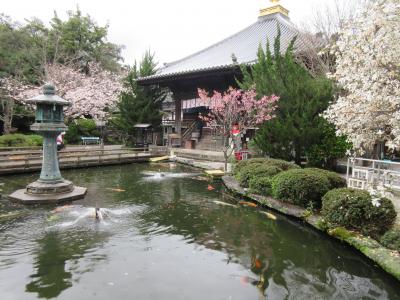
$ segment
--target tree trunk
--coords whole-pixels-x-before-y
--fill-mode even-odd
[[[295,163],[300,166],[301,166],[301,147],[297,145],[295,147]]]
[[[12,126],[13,112],[14,105],[14,101],[10,99],[7,99],[2,101],[3,111],[3,132],[4,134],[8,134],[11,133]]]
[[[228,150],[227,146],[226,148],[225,146],[223,151],[224,157],[224,172],[227,172],[228,156],[227,152]]]

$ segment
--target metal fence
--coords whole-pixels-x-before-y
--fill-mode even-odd
[[[349,187],[360,189],[365,189],[369,186],[376,186],[381,185],[389,189],[400,190],[400,163],[387,160],[377,160],[362,158],[349,158],[347,162],[347,166],[346,179]]]

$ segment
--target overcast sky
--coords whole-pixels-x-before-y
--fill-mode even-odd
[[[270,0],[129,0],[8,0],[1,0],[0,12],[10,16],[13,20],[21,22],[35,16],[47,23],[52,18],[54,9],[61,18],[65,19],[67,10],[75,9],[78,4],[82,12],[89,15],[100,25],[109,24],[109,41],[126,46],[123,54],[126,63],[130,64],[136,59],[140,59],[146,49],[150,49],[156,53],[156,59],[161,63],[170,62],[191,54],[243,29],[256,21],[259,14],[259,9],[270,5]],[[311,17],[314,10],[323,3],[330,3],[335,0],[282,0],[281,4],[290,10],[290,18],[295,23],[305,22]]]

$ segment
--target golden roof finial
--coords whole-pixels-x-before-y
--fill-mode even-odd
[[[280,13],[287,17],[288,17],[289,13],[289,11],[285,8],[279,4],[280,0],[270,0],[271,3],[274,4],[273,6],[263,9],[260,10],[260,17],[270,15],[277,13]]]

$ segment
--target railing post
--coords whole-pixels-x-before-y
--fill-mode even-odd
[[[380,172],[381,166],[379,162],[378,163],[378,179],[377,180],[379,181],[381,176]]]

